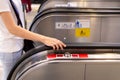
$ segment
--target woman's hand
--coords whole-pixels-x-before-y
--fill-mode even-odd
[[[44,37],[44,40],[42,41],[45,45],[53,47],[54,51],[55,49],[59,50],[57,49],[62,49],[63,51],[63,47],[66,47],[66,45],[61,41],[55,38],[48,37]]]

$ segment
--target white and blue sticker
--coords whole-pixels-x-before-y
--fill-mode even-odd
[[[55,28],[58,29],[69,29],[82,28],[90,28],[90,20],[78,20],[80,19],[76,20],[75,22],[56,22],[55,24]]]
[[[76,20],[75,24],[75,28],[90,28],[90,21],[88,20]]]
[[[58,29],[74,29],[75,27],[75,23],[73,22],[56,22],[55,26],[57,30]]]

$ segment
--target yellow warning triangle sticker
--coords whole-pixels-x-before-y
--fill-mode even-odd
[[[75,28],[75,36],[78,37],[90,37],[90,28]]]

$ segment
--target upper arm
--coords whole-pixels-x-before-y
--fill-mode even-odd
[[[5,12],[0,12],[0,16],[1,16],[3,22],[8,30],[8,31],[12,32],[10,31],[14,30],[14,26],[15,28],[16,24],[12,16],[11,12],[7,11]]]
[[[11,25],[12,27],[16,25],[15,24],[13,17],[12,19],[11,9],[10,11],[10,7],[9,3],[10,5],[9,0],[0,0],[0,17],[2,20],[2,22],[10,32],[11,28],[12,30]]]

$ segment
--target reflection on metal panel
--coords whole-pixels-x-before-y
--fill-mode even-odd
[[[85,65],[81,63],[77,63],[71,62],[72,63],[68,62],[50,62],[48,63],[44,63],[43,65],[41,64],[34,67],[33,67],[29,70],[23,75],[17,80],[83,80],[84,78],[84,71]]]
[[[119,5],[120,1],[120,0],[50,0],[48,1],[42,6],[41,10],[42,10],[55,7],[72,7],[87,8],[120,8],[120,3]]]

